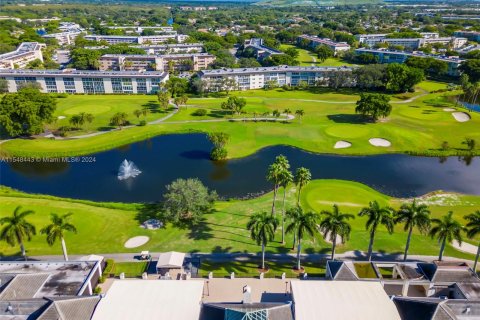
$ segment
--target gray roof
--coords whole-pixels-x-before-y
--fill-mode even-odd
[[[36,320],[86,320],[91,319],[96,306],[100,300],[100,296],[91,296],[89,297],[77,297],[71,298],[51,299],[52,302],[49,306]]]
[[[438,283],[444,283],[467,282],[471,283],[474,282],[480,283],[480,280],[467,265],[444,264],[438,265],[430,263],[418,263],[418,265],[421,269],[425,275],[431,282]]]
[[[47,273],[40,273],[38,274],[19,274],[14,277],[3,290],[0,294],[0,300],[10,300],[27,299],[34,298],[43,286],[47,280],[51,276]]]
[[[344,262],[338,261],[328,261],[332,275],[333,279],[336,280],[347,281],[351,281],[358,280],[358,278],[348,267]]]
[[[0,301],[0,319],[5,319],[26,320],[35,319],[47,306],[50,302],[45,299],[31,299],[27,300],[10,300]]]
[[[469,320],[480,319],[480,300],[471,301],[460,299],[452,299],[446,300],[434,298],[421,298],[399,297],[394,297],[393,300],[401,317],[402,320]]]
[[[97,77],[115,77],[119,76],[138,77],[164,77],[167,73],[160,71],[108,71],[86,70],[78,70],[72,69],[56,70],[58,69],[50,70],[40,70],[18,69],[2,69],[0,72],[0,76],[14,75],[17,76],[41,76],[39,77],[48,76],[61,76],[65,77],[74,76]]]
[[[313,66],[311,67],[289,66],[275,66],[271,67],[266,67],[244,68],[238,68],[230,69],[224,68],[220,69],[204,70],[200,71],[200,74],[207,76],[223,75],[236,74],[248,74],[276,72],[316,72],[339,71],[350,71],[354,70],[350,67],[343,66],[341,67],[332,67],[328,66],[320,67]]]
[[[468,299],[480,299],[480,283],[476,282],[472,283],[467,283],[461,282],[455,284],[465,296],[467,300]]]
[[[293,315],[290,303],[253,303],[249,304],[237,303],[208,303],[203,305],[200,320],[212,320],[237,319],[235,316],[239,316],[239,319],[243,319],[242,315],[259,312],[267,310],[268,316],[265,320],[293,320]],[[257,318],[261,320],[265,318]],[[234,317],[231,317],[233,313]]]
[[[417,299],[402,297],[394,297],[393,300],[397,309],[402,320],[429,320],[433,319],[437,309],[438,305],[442,300],[436,299]]]

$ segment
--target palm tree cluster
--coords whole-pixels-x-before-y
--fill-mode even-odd
[[[310,170],[300,167],[292,175],[288,159],[282,155],[278,155],[267,171],[267,180],[273,184],[273,201],[270,213],[263,212],[252,215],[247,225],[247,229],[251,232],[251,236],[262,248],[262,269],[265,269],[265,249],[268,243],[274,240],[279,221],[276,215],[276,203],[279,189],[283,187],[282,211],[281,224],[282,228],[281,243],[285,244],[285,233],[293,233],[293,240],[292,251],[297,245],[297,270],[301,270],[301,260],[302,240],[307,237],[314,238],[320,234],[332,244],[331,259],[335,259],[335,252],[338,240],[343,244],[350,239],[352,228],[349,220],[356,218],[353,214],[341,212],[339,206],[334,203],[332,211],[324,210],[319,213],[311,212],[304,212],[300,204],[301,200],[301,192],[311,179]],[[404,252],[403,261],[407,260],[413,232],[415,228],[421,233],[437,239],[440,249],[438,260],[442,260],[446,244],[455,240],[461,244],[463,239],[462,232],[465,231],[468,238],[472,239],[480,234],[480,210],[463,217],[468,222],[465,228],[460,222],[455,220],[452,211],[440,218],[431,218],[431,213],[427,205],[414,200],[410,202],[402,204],[397,211],[391,207],[380,205],[378,201],[372,201],[358,212],[358,216],[366,218],[365,228],[369,235],[367,258],[370,262],[372,257],[375,238],[379,227],[384,227],[389,234],[393,233],[396,224],[403,224],[403,229],[407,236]],[[287,188],[292,182],[297,186],[296,206],[285,210]],[[474,264],[475,271],[480,254],[480,242]],[[288,220],[288,226],[284,226]]]
[[[34,225],[27,221],[27,217],[35,213],[34,211],[30,210],[22,211],[22,206],[17,206],[11,216],[4,217],[0,218],[0,226],[3,226],[0,232],[0,240],[7,242],[11,246],[19,245],[20,247],[21,253],[26,261],[27,257],[24,243],[31,240],[34,235],[36,235],[36,229]],[[67,249],[64,237],[66,232],[78,233],[75,226],[69,222],[72,213],[67,213],[63,215],[52,213],[51,216],[51,223],[40,230],[40,233],[46,235],[46,240],[49,245],[53,246],[57,240],[61,240],[62,249],[65,261],[68,261]]]

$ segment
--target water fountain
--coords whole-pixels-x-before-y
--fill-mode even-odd
[[[129,161],[125,159],[121,164],[119,168],[118,175],[119,176],[117,176],[119,180],[124,180],[129,178],[133,178],[140,174],[141,172],[135,165],[132,161]]]

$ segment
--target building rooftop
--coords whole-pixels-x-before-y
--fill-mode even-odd
[[[439,319],[444,320],[472,320],[480,318],[480,301],[456,300],[458,299],[448,300],[433,298],[420,298],[398,297],[394,297],[393,300],[402,319],[403,320],[435,320]]]
[[[123,320],[134,320],[166,319],[185,320],[200,319],[201,303],[204,287],[204,281],[143,280],[115,280],[103,299],[99,303],[93,315],[92,320],[104,320],[108,319]]]
[[[418,265],[421,269],[430,282],[439,283],[467,282],[471,283],[473,282],[480,283],[479,279],[473,272],[468,265],[462,264],[440,264],[440,265],[428,263],[418,263]]]
[[[441,55],[426,54],[426,53],[416,51],[414,52],[410,52],[394,50],[381,49],[359,48],[361,49],[356,49],[355,52],[373,53],[394,54],[402,55],[419,57],[424,58],[432,58],[448,62],[453,62],[460,63],[464,61],[464,59],[460,59],[459,57],[452,57]]]
[[[98,261],[84,262],[65,262],[4,262],[0,263],[0,277],[2,280],[2,285],[4,279],[9,281],[0,287],[0,300],[27,299],[60,296],[75,296],[81,290],[90,274]]]
[[[46,45],[42,44],[41,44],[37,42],[22,42],[15,51],[10,52],[6,53],[0,55],[0,60],[6,60],[14,58],[22,55],[27,54],[33,51],[35,51],[42,50],[40,49]]]
[[[291,303],[248,303],[250,304],[236,303],[223,304],[217,303],[210,303],[202,305],[202,310],[200,320],[222,320],[245,319],[274,320],[293,320],[293,316],[291,307]]]
[[[157,58],[181,58],[202,57],[214,57],[213,55],[206,53],[185,53],[181,54],[167,54],[163,55],[159,54],[152,55],[148,54],[144,55],[140,54],[106,54],[102,55],[102,58],[122,58],[120,57],[129,58]]]
[[[350,46],[348,43],[344,42],[336,42],[326,38],[320,38],[316,36],[302,35],[298,37],[300,38],[308,40],[315,42],[321,43],[329,46],[338,47],[346,47],[350,48]]]
[[[331,320],[341,319],[400,320],[400,317],[394,304],[389,298],[379,282],[354,281],[308,281],[296,280],[291,282],[293,299],[295,304],[295,320],[305,320],[318,319],[319,315],[323,318]]]
[[[318,67],[314,66],[310,67],[290,66],[274,66],[272,67],[265,67],[245,68],[241,68],[229,69],[225,68],[219,69],[205,70],[199,71],[205,75],[211,75],[234,74],[249,74],[253,73],[276,72],[306,72],[311,71],[315,72],[336,71],[350,71],[354,70],[350,67],[327,67],[329,66],[322,67]]]
[[[51,70],[41,70],[19,69],[4,69],[0,71],[0,75],[3,76],[9,75],[28,76],[63,76],[67,77],[70,75],[76,75],[93,77],[124,76],[136,76],[159,77],[165,77],[167,73],[160,71],[109,71],[87,70],[81,70],[69,69],[57,70],[59,69]]]

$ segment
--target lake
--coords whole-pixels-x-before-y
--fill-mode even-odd
[[[288,146],[276,146],[265,148],[250,156],[218,163],[209,160],[211,145],[204,134],[177,134],[161,136],[85,157],[75,157],[73,162],[32,162],[0,163],[0,183],[7,186],[27,192],[101,201],[144,202],[160,200],[167,184],[178,178],[196,177],[224,198],[243,197],[268,191],[273,187],[264,178],[268,166],[279,153],[287,156],[293,169],[303,165],[311,170],[313,178],[354,180],[363,183],[379,191],[392,196],[401,197],[419,196],[438,189],[471,194],[480,194],[480,158],[473,158],[469,164],[456,157],[440,158],[410,156],[401,154],[392,154],[368,156],[345,156],[318,154],[308,152]],[[135,178],[120,181],[117,177],[119,166],[124,159],[132,160],[142,173]]]

